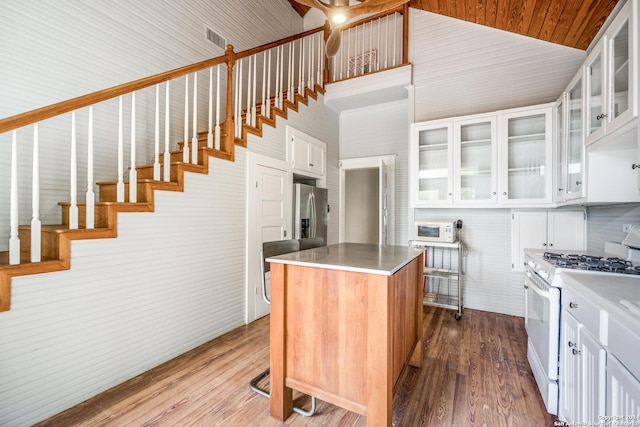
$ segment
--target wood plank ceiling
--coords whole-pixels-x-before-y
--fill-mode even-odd
[[[409,6],[415,8],[499,29],[582,50],[586,50],[619,0],[410,0]],[[293,0],[289,0],[296,11],[303,17],[309,8],[301,5]]]

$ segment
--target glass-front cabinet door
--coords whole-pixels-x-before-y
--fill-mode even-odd
[[[454,122],[454,160],[455,180],[454,193],[456,204],[484,204],[497,203],[496,148],[496,116],[487,117],[479,117]]]
[[[552,157],[552,106],[533,109],[522,109],[500,112],[501,166],[501,171],[499,197],[502,204],[525,204],[552,203],[552,176],[553,172]]]
[[[565,178],[566,160],[565,156],[567,136],[565,124],[567,120],[566,99],[567,94],[564,92],[556,102],[555,111],[555,129],[556,133],[555,138],[555,144],[554,148],[555,152],[555,186],[554,184],[555,192],[554,199],[556,202],[560,202],[564,201],[565,191]]]
[[[607,114],[606,113],[606,106],[605,91],[606,83],[603,65],[603,48],[604,44],[601,43],[596,46],[587,59],[585,67],[586,99],[586,135],[593,140],[598,139],[604,132]]]
[[[583,197],[584,150],[583,137],[584,120],[583,122],[583,79],[580,72],[570,84],[567,94],[567,111],[568,109],[567,123],[568,133],[566,143],[566,152],[565,157],[566,161],[565,176],[565,199],[573,199]]]
[[[441,204],[450,204],[453,200],[452,166],[452,143],[453,137],[452,122],[439,123],[418,124],[412,125],[412,152],[414,156],[412,169],[413,199],[414,206],[427,206]]]
[[[586,113],[585,144],[588,145],[628,123],[637,116],[637,92],[638,78],[637,73],[638,47],[634,35],[637,25],[639,4],[635,1],[628,1],[618,13],[602,38],[589,55],[585,63],[586,103]]]

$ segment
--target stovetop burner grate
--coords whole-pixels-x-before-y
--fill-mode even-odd
[[[575,254],[563,254],[551,252],[544,252],[543,257],[550,263],[559,268],[606,272],[623,274],[640,275],[640,266],[634,266],[630,261],[616,257],[605,258],[600,256],[591,255],[587,254],[583,255]]]

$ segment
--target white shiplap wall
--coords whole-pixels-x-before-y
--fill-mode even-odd
[[[416,88],[416,121],[471,114],[555,101],[581,65],[586,56],[585,52],[523,36],[415,9],[410,9],[409,59],[413,66],[413,83]]]
[[[621,232],[623,224],[636,224],[640,225],[640,204],[635,203],[633,204],[628,204],[593,206],[587,208],[587,249],[590,251],[604,251],[604,243],[608,241],[611,242],[621,242],[625,237],[626,233]]]
[[[210,163],[210,175],[186,174],[185,192],[156,192],[156,211],[151,213],[119,213],[118,238],[72,242],[72,267],[69,271],[13,278],[12,285],[12,309],[0,314],[0,352],[3,356],[0,360],[0,425],[28,425],[63,410],[244,323],[245,237],[246,150],[237,149],[235,163],[214,159]]]

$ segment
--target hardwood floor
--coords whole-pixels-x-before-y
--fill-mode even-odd
[[[399,379],[393,404],[393,426],[552,426],[555,418],[546,412],[526,359],[526,334],[522,318],[466,309],[460,321],[455,321],[452,310],[424,307],[424,359],[422,369],[408,367]],[[250,391],[247,382],[269,365],[269,321],[267,317],[237,329],[45,421],[40,426],[334,426],[366,426],[366,418],[318,400],[316,415],[306,418],[294,413],[284,424],[270,417],[267,399]],[[296,404],[307,408],[310,400],[307,396],[298,396]]]

